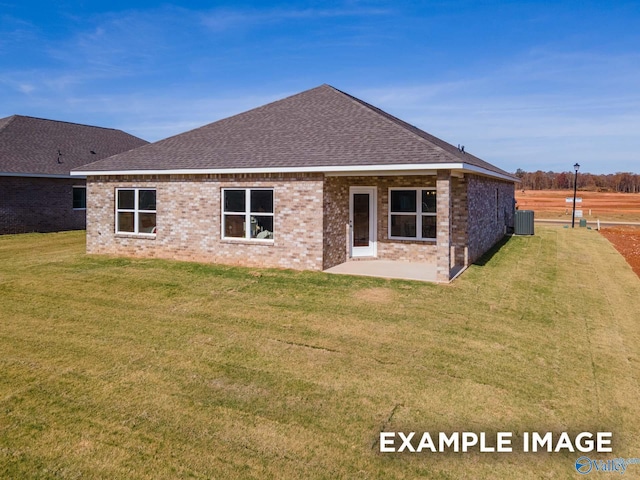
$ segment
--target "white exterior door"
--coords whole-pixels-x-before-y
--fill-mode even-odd
[[[350,225],[350,244],[352,257],[372,257],[376,256],[376,236],[377,232],[376,225],[376,187],[350,187],[349,215]]]

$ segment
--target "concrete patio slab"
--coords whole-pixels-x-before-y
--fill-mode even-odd
[[[396,261],[380,260],[363,260],[361,261],[349,261],[330,268],[325,270],[326,273],[369,276],[387,278],[436,282],[436,265],[428,263],[413,263]]]

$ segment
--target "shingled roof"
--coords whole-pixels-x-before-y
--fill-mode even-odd
[[[125,173],[212,173],[298,171],[342,171],[367,169],[409,169],[466,168],[511,179],[512,175],[425,132],[367,103],[328,85],[324,85],[295,95],[119,155],[95,162],[78,169],[78,173],[90,175]]]
[[[146,141],[119,130],[17,115],[0,119],[0,175],[26,175],[69,176],[71,169],[147,144]]]

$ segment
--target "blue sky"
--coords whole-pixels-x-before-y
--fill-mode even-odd
[[[325,83],[358,97],[484,159],[505,169],[570,171],[575,161],[582,165],[581,171],[596,173],[640,172],[640,2],[614,1],[362,1],[354,0],[311,2],[121,2],[0,0],[0,117],[20,114],[122,129],[152,142]]]

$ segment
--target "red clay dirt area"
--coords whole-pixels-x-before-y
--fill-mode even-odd
[[[596,221],[640,222],[640,193],[622,193],[587,191],[578,191],[576,196],[583,201],[576,203],[576,209],[582,211],[582,218],[586,219],[594,229]],[[524,191],[516,188],[516,197],[518,208],[522,210],[534,210],[536,219],[552,219],[566,221],[569,225],[572,219],[573,197],[573,190],[528,190]],[[625,258],[636,274],[640,277],[640,226],[617,226],[615,227],[602,227],[601,232]]]
[[[602,235],[606,237],[623,256],[630,265],[636,274],[640,277],[640,227],[622,226],[618,227],[607,227],[601,229]]]
[[[640,193],[618,193],[608,192],[578,191],[576,196],[583,201],[576,202],[576,209],[583,211],[583,218],[591,221],[602,220],[640,222]],[[573,190],[520,190],[516,188],[516,198],[519,210],[535,210],[535,218],[546,219],[559,219],[571,221]]]

